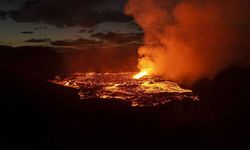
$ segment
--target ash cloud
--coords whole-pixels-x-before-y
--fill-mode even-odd
[[[185,81],[189,83],[205,78],[213,78],[221,71],[233,66],[244,67],[249,67],[250,61],[250,45],[249,41],[250,29],[250,9],[249,11],[250,2],[246,0],[188,0],[170,0],[166,1],[158,0],[129,0],[126,6],[126,13],[133,16],[138,24],[141,26],[145,34],[144,39],[144,46],[139,48],[139,55],[141,56],[139,63],[149,59],[154,65],[155,69],[155,73],[163,75],[168,79],[171,79],[177,81]]]

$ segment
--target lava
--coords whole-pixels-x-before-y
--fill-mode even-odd
[[[121,73],[75,73],[70,75],[64,76],[58,76],[53,80],[49,81],[52,83],[69,87],[79,90],[79,95],[81,100],[92,99],[112,99],[123,100],[129,102],[133,106],[155,106],[167,103],[168,102],[176,100],[199,100],[197,95],[196,95],[190,90],[182,88],[177,84],[173,82],[167,81],[161,78],[161,77],[149,75],[147,72],[141,72],[137,74],[130,72],[125,72]]]
[[[147,71],[144,71],[140,72],[134,75],[133,78],[135,79],[139,79],[143,77],[148,75],[148,72]]]

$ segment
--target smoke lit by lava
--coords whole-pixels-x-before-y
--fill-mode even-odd
[[[250,1],[246,0],[166,0],[128,0],[125,10],[126,14],[133,16],[137,24],[143,29],[144,35],[144,45],[139,48],[139,54],[140,56],[138,68],[142,71],[141,74],[146,74],[145,69],[151,68],[148,64],[153,67],[152,73],[164,76],[167,79],[178,81],[185,81],[190,83],[203,78],[212,78],[219,72],[232,66],[249,67],[250,61],[250,55],[249,51],[250,45],[249,39],[250,31],[250,10],[249,12]]]

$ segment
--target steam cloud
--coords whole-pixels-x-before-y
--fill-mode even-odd
[[[203,78],[212,78],[219,72],[231,66],[248,67],[250,63],[250,55],[249,51],[250,47],[250,22],[249,24],[250,16],[250,1],[246,0],[129,0],[125,9],[126,13],[133,16],[138,24],[143,28],[145,34],[144,39],[145,45],[139,48],[139,54],[141,57],[139,61],[139,68],[143,67],[146,62],[154,66],[154,72],[172,80],[179,81],[185,81],[191,83]]]

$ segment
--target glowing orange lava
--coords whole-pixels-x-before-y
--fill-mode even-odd
[[[133,76],[134,79],[139,79],[145,76],[149,75],[150,74],[146,71],[142,71],[138,73]]]
[[[131,77],[136,73],[132,72],[108,73],[75,73],[70,75],[56,76],[55,80],[50,80],[51,83],[73,88],[78,90],[78,94],[81,100],[88,100],[92,99],[97,100],[119,100],[128,102],[132,106],[140,107],[149,106],[156,106],[165,104],[172,101],[177,101],[188,100],[199,101],[199,97],[189,89],[185,89],[181,87],[177,84],[173,82],[165,80],[159,76],[154,76],[150,74],[150,72],[143,72],[138,74],[138,80]],[[144,77],[139,79],[140,76]],[[144,74],[149,73],[149,75]]]

